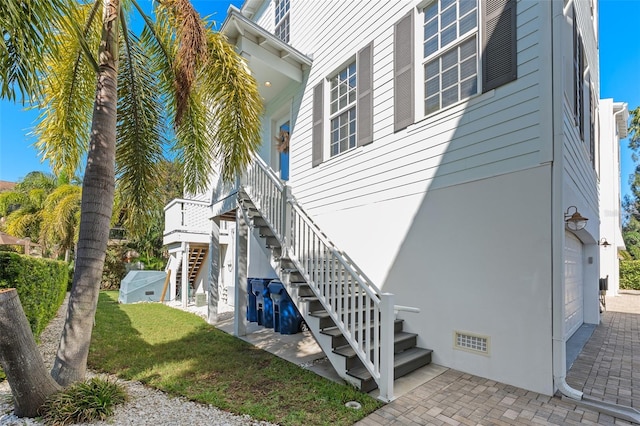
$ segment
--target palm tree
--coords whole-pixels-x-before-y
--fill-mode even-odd
[[[56,178],[50,174],[35,171],[28,174],[17,184],[13,190],[0,193],[0,217],[5,217],[4,228],[8,233],[17,237],[28,237],[35,241],[40,241],[40,234],[44,208],[46,199],[56,186]]]
[[[45,201],[42,216],[42,222],[40,239],[40,243],[52,248],[56,247],[56,253],[65,252],[65,262],[69,262],[69,255],[78,237],[78,227],[80,215],[81,195],[82,188],[80,186],[68,183],[63,183],[52,192],[48,196]]]
[[[92,2],[71,3],[59,27],[51,36],[56,47],[45,55],[46,70],[39,105],[43,110],[36,132],[43,157],[49,160],[56,173],[63,170],[73,173],[86,152],[82,196],[81,213],[74,278],[64,330],[51,375],[63,386],[84,378],[89,345],[107,243],[114,196],[114,182],[117,175],[131,208],[144,212],[149,198],[168,133],[173,130],[175,157],[184,165],[186,189],[193,192],[207,187],[213,158],[219,158],[222,164],[220,172],[224,179],[231,180],[248,164],[259,143],[260,117],[262,106],[255,82],[239,57],[223,37],[204,24],[188,0],[164,0],[155,2],[155,23],[144,13],[135,0],[104,0]],[[146,25],[140,35],[134,34],[129,27],[125,14],[138,10]]]
[[[56,172],[75,167],[85,150],[88,129],[89,142],[83,185],[81,214],[76,266],[67,319],[52,374],[58,383],[65,385],[84,378],[87,357],[112,212],[116,174],[130,211],[144,213],[150,205],[167,130],[164,124],[168,114],[175,130],[175,149],[177,157],[184,166],[187,189],[195,191],[206,187],[211,171],[213,155],[224,157],[222,175],[230,180],[248,163],[259,142],[259,118],[261,103],[254,81],[231,46],[221,36],[207,28],[188,0],[167,0],[157,3],[155,26],[134,1],[103,0],[102,20],[98,18],[100,2],[74,5],[71,15],[59,37],[62,54],[50,58],[50,72],[44,86],[41,106],[45,107],[37,130],[40,148]],[[137,8],[147,25],[140,36],[133,34],[121,13]],[[98,81],[92,106],[85,98],[96,73]]]

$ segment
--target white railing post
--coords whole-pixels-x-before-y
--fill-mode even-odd
[[[394,372],[394,295],[389,293],[382,293],[380,296],[381,300],[380,307],[381,320],[380,355],[380,380],[378,384],[380,391],[380,399],[386,402],[390,402],[393,398]]]
[[[292,206],[291,202],[292,196],[291,187],[285,184],[283,187],[282,200],[282,234],[284,245],[282,248],[282,255],[289,257],[289,251],[293,245],[292,236]]]

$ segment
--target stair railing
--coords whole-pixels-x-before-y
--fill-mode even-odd
[[[242,180],[243,188],[272,230],[282,247],[282,255],[288,257],[296,266],[357,355],[376,382],[380,390],[380,398],[389,401],[393,399],[394,309],[394,298],[392,294],[382,293],[348,256],[335,246],[302,208],[291,194],[290,187],[283,185],[279,178],[260,158],[256,158],[252,167],[247,171]]]

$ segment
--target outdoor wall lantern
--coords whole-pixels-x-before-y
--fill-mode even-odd
[[[232,271],[232,267],[233,267],[232,263],[228,263],[227,266],[228,271],[230,272]]]
[[[606,239],[606,238],[603,237],[599,242],[598,240],[598,245],[600,245],[606,248],[611,245]]]
[[[564,215],[565,222],[568,229],[572,231],[577,231],[582,229],[586,226],[588,219],[582,216],[577,210],[577,206],[570,206],[567,211]],[[573,208],[574,213],[572,214],[570,213]]]

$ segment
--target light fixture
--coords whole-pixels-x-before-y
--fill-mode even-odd
[[[564,218],[567,228],[573,231],[577,231],[583,229],[587,225],[588,218],[582,216],[577,210],[577,206],[571,206],[566,210],[568,211],[564,214]],[[572,214],[569,212],[573,209],[574,213]]]
[[[265,81],[264,85],[266,86],[264,87],[271,87],[272,83],[269,81]]]
[[[600,245],[606,248],[611,245],[606,239],[606,238],[603,237],[599,242],[598,240],[598,245]]]
[[[228,271],[230,272],[232,271],[232,267],[233,267],[232,263],[228,263],[227,266]]]

